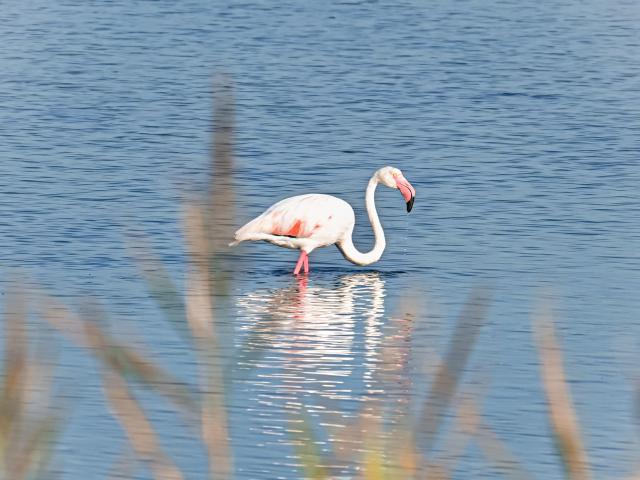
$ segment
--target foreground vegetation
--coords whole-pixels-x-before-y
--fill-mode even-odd
[[[184,233],[189,260],[186,290],[181,292],[147,245],[139,238],[134,249],[141,275],[165,316],[195,353],[200,371],[196,387],[172,376],[136,346],[117,339],[109,333],[107,316],[95,305],[76,312],[43,291],[21,287],[19,279],[13,279],[15,287],[4,295],[4,369],[0,397],[0,475],[10,480],[50,478],[55,450],[68,417],[64,406],[57,397],[54,382],[55,359],[51,352],[36,352],[30,336],[32,322],[44,322],[87,351],[100,365],[103,391],[113,417],[119,422],[131,448],[111,467],[111,478],[131,478],[143,467],[156,479],[182,479],[186,476],[162,447],[163,442],[134,391],[141,386],[167,399],[207,452],[210,479],[232,479],[235,471],[226,395],[232,372],[221,360],[220,349],[233,344],[219,328],[221,311],[216,302],[223,302],[229,288],[227,245],[234,223],[232,185],[226,181],[233,173],[233,133],[232,98],[228,83],[218,83],[215,101],[211,186],[204,196],[187,201],[184,210]],[[444,358],[430,358],[431,368],[424,383],[431,386],[421,404],[390,409],[386,398],[367,399],[351,428],[332,430],[326,437],[330,439],[329,451],[318,448],[318,427],[303,410],[290,420],[299,426],[292,430],[302,477],[324,479],[347,475],[367,479],[450,479],[469,442],[474,442],[499,475],[516,478],[532,478],[481,415],[481,392],[467,387],[461,382],[479,332],[485,322],[491,291],[477,288],[461,311]],[[548,411],[549,428],[567,479],[590,479],[589,461],[563,370],[563,362],[550,313],[544,311],[532,317]],[[409,338],[418,310],[410,305],[404,315],[387,320],[403,326],[392,330]],[[385,362],[380,381],[394,377],[407,359]],[[382,359],[390,359],[403,353],[383,348]],[[436,451],[433,447],[436,437],[443,447]],[[389,422],[401,428],[388,429]],[[262,352],[254,350],[250,355],[259,356]],[[392,423],[384,419],[393,414]]]

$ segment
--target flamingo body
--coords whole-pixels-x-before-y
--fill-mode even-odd
[[[352,207],[345,201],[334,196],[322,194],[307,194],[287,198],[276,203],[260,215],[236,231],[235,240],[230,246],[246,241],[265,241],[281,247],[302,250],[293,274],[298,274],[303,266],[308,273],[308,254],[317,248],[335,244],[350,262],[360,265],[367,265],[379,259],[385,247],[384,234],[375,209],[374,194],[377,184],[382,183],[391,188],[398,188],[407,202],[407,211],[411,210],[416,192],[399,170],[392,167],[384,167],[376,172],[367,186],[366,201],[367,211],[373,227],[376,241],[374,248],[369,253],[360,253],[353,245],[351,238],[355,223],[355,215]]]
[[[355,223],[355,217],[353,209],[347,202],[334,196],[322,194],[307,194],[287,198],[276,203],[262,214],[238,230],[235,235],[236,242],[262,240],[282,247],[302,250],[308,254],[316,248],[331,245],[339,242],[343,237],[351,232]]]

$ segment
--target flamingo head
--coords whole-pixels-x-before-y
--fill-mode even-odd
[[[400,170],[394,167],[386,166],[377,171],[375,175],[380,183],[390,188],[399,189],[406,202],[407,208],[407,212],[410,212],[413,206],[416,194],[415,190],[409,182],[405,178]]]

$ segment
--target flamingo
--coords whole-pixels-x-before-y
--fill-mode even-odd
[[[377,185],[381,184],[393,189],[399,189],[406,202],[407,212],[411,211],[415,197],[415,190],[405,178],[400,170],[389,165],[376,171],[368,182],[365,198],[366,209],[375,235],[375,244],[369,252],[364,253],[357,250],[352,241],[352,234],[355,223],[355,214],[350,204],[343,200],[334,196],[323,194],[307,194],[286,198],[273,205],[261,215],[246,224],[235,232],[235,241],[229,244],[233,246],[245,241],[266,241],[278,246],[301,251],[293,273],[297,276],[304,266],[304,274],[309,272],[308,256],[314,249],[335,244],[347,260],[357,265],[366,266],[379,260],[386,246],[384,232],[376,210],[374,196]]]

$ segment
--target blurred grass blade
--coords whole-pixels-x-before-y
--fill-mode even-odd
[[[297,413],[292,415],[291,421],[296,423],[296,426],[289,428],[289,433],[291,434],[296,455],[296,457],[300,460],[304,479],[322,480],[331,478],[327,469],[323,463],[323,459],[313,432],[309,418],[305,413],[295,412]]]
[[[78,316],[74,314],[64,305],[40,290],[36,297],[36,307],[40,317],[48,323],[52,327],[78,346],[89,348],[91,347],[87,340],[84,330],[83,322]]]
[[[83,316],[76,315],[58,302],[41,292],[39,304],[40,314],[52,326],[78,345],[89,349],[90,353],[98,358],[110,369],[131,381],[137,381],[163,395],[176,405],[189,421],[193,421],[195,413],[199,410],[198,403],[188,386],[168,373],[128,345],[118,341],[111,337],[100,324],[99,320],[104,316],[97,308],[93,308]]]
[[[23,449],[23,441],[22,437],[27,420],[24,406],[26,401],[26,384],[28,365],[28,341],[26,325],[26,310],[25,299],[21,293],[12,287],[7,295],[5,315],[5,324],[4,367],[2,389],[2,395],[0,399],[0,462],[1,472],[5,478],[20,478],[25,476],[23,464],[28,464],[31,460]]]
[[[11,446],[9,442],[12,434],[22,421],[27,365],[28,359],[25,303],[23,296],[15,291],[10,291],[7,297],[6,304],[4,337],[5,335],[4,356],[4,377],[2,387],[2,396],[0,400],[0,437],[1,445],[0,454],[4,455]],[[3,464],[10,460],[2,457]]]
[[[140,238],[136,238],[134,246],[133,243],[129,249],[147,286],[150,295],[176,332],[184,341],[189,342],[191,339],[189,330],[186,324],[186,320],[185,307],[182,294],[178,289],[159,259],[154,255],[150,246]]]
[[[222,310],[217,300],[223,300],[228,292],[230,280],[225,263],[227,246],[232,236],[234,216],[233,185],[233,100],[230,82],[225,78],[219,78],[214,85],[214,104],[211,153],[210,184],[206,200],[186,204],[183,217],[185,239],[190,263],[189,267],[185,302],[187,323],[191,331],[198,360],[202,401],[201,416],[201,435],[207,449],[210,478],[230,478],[233,473],[233,458],[230,443],[225,396],[230,394],[230,375],[225,375],[222,359],[231,357],[234,345],[230,323],[221,321],[216,317]]]
[[[477,403],[474,398],[470,397],[464,403],[459,413],[462,423],[475,438],[476,443],[490,463],[494,465],[498,471],[505,476],[517,480],[529,480],[532,478],[522,465],[511,452],[500,438],[484,421],[478,409]]]
[[[439,429],[455,393],[480,329],[484,325],[489,295],[487,290],[479,288],[472,292],[471,296],[460,315],[453,333],[452,337],[446,356],[437,371],[426,400],[423,410],[421,421],[417,427],[423,435],[427,452],[432,450]]]
[[[132,447],[140,459],[148,463],[156,480],[179,480],[183,478],[182,474],[169,458],[165,455],[160,446],[154,430],[138,402],[131,396],[126,383],[122,377],[116,373],[106,370],[103,375],[103,381],[105,394],[112,408],[114,415],[124,430]]]
[[[229,392],[224,388],[225,384],[224,374],[218,358],[219,352],[210,294],[207,274],[197,267],[190,270],[187,282],[189,292],[186,300],[188,324],[192,330],[198,361],[200,377],[201,401],[202,405],[200,414],[201,424],[201,436],[207,449],[209,465],[210,478],[231,478],[233,470],[233,462],[224,397]]]
[[[135,381],[155,391],[164,396],[178,407],[181,412],[185,414],[188,419],[193,420],[195,413],[198,409],[198,402],[187,385],[167,372],[156,364],[131,347],[112,338],[93,320],[84,320],[85,334],[89,343],[94,349],[93,353],[104,362],[107,367],[131,381]]]
[[[164,396],[176,405],[179,409],[188,419],[193,420],[195,413],[198,409],[198,402],[187,385],[170,375],[150,361],[142,357],[139,353],[124,345],[113,344],[100,350],[98,354],[110,368],[127,378],[146,386]]]
[[[231,267],[228,262],[229,249],[228,244],[232,239],[235,228],[235,202],[233,178],[234,164],[234,106],[233,87],[230,79],[224,75],[218,75],[214,80],[214,104],[212,132],[212,143],[210,153],[210,182],[208,196],[204,203],[205,207],[205,224],[206,229],[208,273],[212,293],[216,296],[226,296],[229,291]]]
[[[6,297],[4,317],[4,369],[2,379],[0,401],[0,477],[13,480],[51,477],[50,464],[60,423],[60,417],[51,406],[51,385],[53,370],[51,359],[46,354],[50,350],[44,349],[37,358],[33,358],[27,320],[27,300],[20,288],[11,283]]]
[[[24,433],[22,446],[20,455],[15,458],[18,462],[14,467],[13,478],[41,478],[49,475],[48,467],[53,453],[52,448],[56,437],[59,431],[60,419],[55,415],[51,414],[37,420],[30,431]]]
[[[578,421],[565,378],[561,351],[556,339],[551,314],[548,309],[534,318],[534,330],[538,349],[543,385],[546,393],[549,412],[549,417],[557,448],[568,476],[571,480],[588,480],[590,476],[586,451],[583,445]]]
[[[386,467],[387,459],[385,458],[386,450],[385,448],[386,444],[381,423],[382,415],[382,409],[374,402],[370,402],[367,412],[362,419],[362,430],[366,433],[363,438],[363,449],[364,449],[362,462],[363,476],[364,480],[383,480],[387,478],[387,471]]]
[[[449,478],[454,470],[456,465],[459,461],[468,445],[471,438],[477,429],[478,418],[469,414],[475,401],[474,395],[468,394],[459,401],[453,416],[453,424],[446,437],[443,442],[442,453],[436,458],[430,460],[421,470],[426,473],[425,478]]]
[[[214,113],[213,136],[211,155],[211,181],[208,204],[210,209],[208,213],[209,223],[209,236],[211,243],[211,252],[218,254],[223,251],[227,251],[227,246],[232,237],[234,227],[235,209],[233,186],[233,170],[234,162],[233,149],[234,135],[233,128],[234,122],[233,107],[234,101],[232,84],[226,76],[219,76],[214,83]]]

